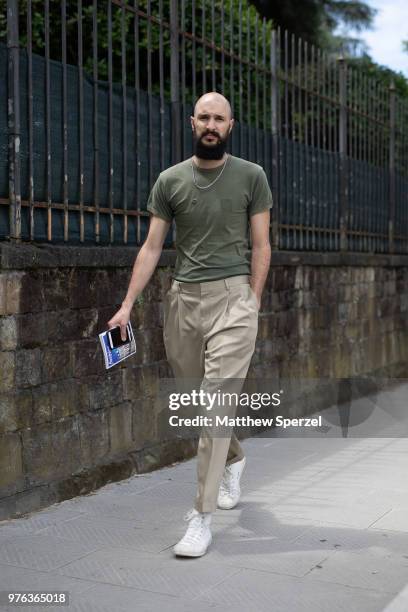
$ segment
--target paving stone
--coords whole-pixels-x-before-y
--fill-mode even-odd
[[[31,515],[22,518],[2,521],[0,521],[0,536],[5,535],[18,536],[20,535],[35,534],[52,525],[73,519],[81,515],[81,510],[72,508],[64,502],[61,502],[41,511],[32,513]]]
[[[318,525],[298,537],[293,543],[301,547],[305,550],[336,550],[351,551],[355,553],[360,553],[367,554],[379,557],[395,557],[405,563],[408,558],[408,534],[371,528],[363,530],[353,529],[331,525]]]
[[[383,593],[396,594],[406,585],[408,577],[408,559],[385,558],[364,553],[356,554],[349,551],[336,550],[311,571],[305,579],[316,580],[373,590]]]
[[[50,570],[63,565],[73,560],[84,556],[98,548],[94,545],[89,546],[81,543],[71,542],[56,537],[40,534],[32,535],[20,536],[5,540],[0,546],[0,556],[1,562],[10,565],[41,570]]]
[[[373,530],[376,529],[384,529],[401,532],[408,533],[408,503],[402,508],[394,508],[388,513],[380,518],[370,526]]]
[[[91,580],[142,589],[153,592],[194,598],[212,585],[216,585],[221,580],[231,576],[239,570],[215,563],[209,564],[200,563],[200,559],[180,559],[173,557],[169,560],[156,555],[143,554],[123,548],[112,548],[100,550],[83,558],[68,564],[59,570],[65,576],[80,577]]]
[[[397,595],[387,606],[382,612],[405,612],[408,608],[408,585],[399,593]]]
[[[147,525],[137,527],[136,521],[115,521],[83,515],[74,519],[53,525],[42,531],[42,534],[56,537],[75,542],[81,543],[90,547],[110,547],[121,546],[149,552],[158,552],[174,544],[177,538],[166,529]]]
[[[198,602],[192,599],[165,594],[151,592],[133,588],[98,583],[94,585],[83,594],[73,594],[69,610],[75,612],[113,612],[127,612],[130,610],[140,612],[151,612],[159,610],[165,610],[170,612],[189,611],[194,610],[196,612],[208,612],[208,610],[220,611],[226,609],[214,604],[210,606],[207,602]]]
[[[320,550],[307,550],[291,542],[286,542],[273,537],[244,537],[238,538],[229,533],[227,537],[216,537],[211,549],[212,562],[218,563],[238,568],[247,568],[277,574],[301,577],[305,575],[315,566],[324,560],[331,553]]]
[[[84,580],[61,575],[54,572],[42,571],[8,565],[0,563],[0,590],[34,590],[38,591],[63,590],[69,591],[70,595],[74,594],[82,594],[88,589],[93,587],[95,583]]]
[[[196,488],[196,459],[167,467],[148,474],[135,475],[119,483],[110,483],[95,492],[59,503],[21,519],[0,522],[0,587],[2,576],[7,586],[13,583],[13,577],[27,589],[37,584],[39,590],[66,583],[71,593],[70,612],[122,612],[168,610],[203,612],[212,609],[239,612],[288,612],[405,612],[408,608],[402,594],[408,581],[408,539],[406,517],[408,513],[408,494],[405,483],[408,464],[408,440],[401,438],[351,439],[289,439],[261,437],[242,441],[248,461],[242,481],[242,497],[237,507],[229,511],[217,510],[212,519],[213,540],[207,555],[199,559],[175,559],[172,548],[185,532],[184,514],[192,505]],[[48,612],[62,608],[47,607]]]
[[[142,494],[137,494],[124,498],[120,497],[116,498],[111,497],[101,499],[96,496],[85,497],[81,504],[81,508],[90,516],[109,518],[113,520],[134,521],[136,526],[143,525],[151,525],[156,526],[171,521],[180,521],[182,517],[191,506],[191,500],[187,502],[180,499],[173,499],[169,504],[157,503],[152,502],[149,498],[146,490],[146,495]]]
[[[200,596],[197,600],[212,602],[232,607],[236,610],[242,611],[247,610],[262,612],[271,612],[271,610],[296,612],[314,611],[318,612],[382,612],[384,605],[390,599],[389,595],[372,590],[346,587],[340,585],[290,577],[247,569],[243,569],[233,576],[221,582],[215,587],[209,588],[205,594]]]

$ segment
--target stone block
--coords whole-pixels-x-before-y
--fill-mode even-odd
[[[171,286],[171,269],[167,267],[159,267],[161,268],[156,268],[155,275],[157,282],[158,295],[163,298],[165,294]]]
[[[286,271],[284,267],[278,266],[274,271],[274,278],[273,291],[276,292],[287,289],[286,288]]]
[[[118,370],[95,377],[92,381],[88,382],[89,398],[89,407],[91,411],[95,411],[121,403],[124,399],[123,394],[122,373],[120,370]]]
[[[314,308],[318,306],[319,304],[319,291],[315,290],[317,291],[304,291],[303,294],[303,307],[306,309]]]
[[[384,285],[384,291],[385,295],[392,296],[396,295],[396,282],[395,278],[386,281]]]
[[[266,361],[270,361],[276,354],[278,342],[270,339],[266,339],[262,342],[261,349],[261,354],[262,360]]]
[[[330,377],[331,372],[330,371],[330,363],[331,365],[330,354],[331,352],[329,348],[325,350],[321,350],[316,356],[317,357],[316,362],[316,375],[320,378],[326,378]]]
[[[34,512],[60,501],[65,497],[58,497],[55,489],[47,484],[42,486],[38,486],[32,489],[25,489],[26,484],[23,478],[22,478],[14,484],[13,489],[14,495],[9,495],[8,497],[1,500],[0,509],[0,520],[6,520],[12,518],[22,518],[28,515],[26,513]]]
[[[98,333],[98,324],[99,314],[97,308],[89,308],[85,309],[81,309],[77,311],[77,339],[84,338],[95,338]]]
[[[0,394],[11,390],[14,388],[15,374],[15,353],[11,351],[0,351]]]
[[[70,346],[66,343],[56,348],[46,348],[42,350],[41,369],[41,380],[43,383],[55,381],[57,380],[70,378],[72,376],[71,357]]]
[[[158,363],[158,373],[159,379],[166,378],[173,378],[173,372],[171,367],[167,360]]]
[[[166,355],[163,340],[163,336],[161,327],[156,329],[148,329],[141,331],[136,331],[135,336],[137,351],[135,355],[130,358],[131,360],[132,366],[153,363],[166,359]]]
[[[98,461],[103,459],[109,455],[109,423],[108,412],[105,408],[94,412],[84,413],[77,415],[77,419],[80,442],[80,448],[79,455],[81,467],[95,465]]]
[[[371,283],[374,282],[375,278],[375,268],[370,267],[366,267],[364,270],[364,276],[365,280],[367,283]]]
[[[293,291],[295,287],[296,281],[296,268],[291,266],[289,266],[286,270],[286,289]]]
[[[69,288],[69,307],[75,309],[93,307],[97,306],[98,292],[96,271],[92,270],[77,268],[71,273]]]
[[[117,297],[116,292],[111,293],[115,286],[115,280],[117,276],[116,271],[102,270],[95,270],[96,296],[96,301],[90,306],[99,308],[116,304]]]
[[[347,303],[339,303],[338,306],[338,317],[337,317],[339,325],[346,325],[348,321],[349,317],[349,304]]]
[[[6,281],[6,314],[14,314],[19,313],[24,311],[20,307],[20,296],[22,284],[25,274],[24,272],[10,272],[5,275]]]
[[[294,284],[294,288],[299,290],[303,289],[303,267],[301,266],[297,266],[296,269]]]
[[[5,351],[14,350],[17,346],[17,325],[15,316],[0,316],[0,350]]]
[[[123,396],[125,400],[132,400],[139,399],[144,396],[143,389],[143,366],[139,366],[135,367],[129,367],[124,369],[122,373],[123,379]]]
[[[267,316],[259,318],[258,323],[258,333],[257,337],[258,341],[264,340],[268,338],[270,334],[269,331],[269,318],[270,317]]]
[[[33,408],[32,419],[33,425],[39,425],[43,423],[47,423],[51,422],[52,418],[51,400],[50,385],[44,384],[36,387],[32,389],[33,404]]]
[[[108,329],[108,321],[113,317],[117,310],[111,306],[98,307],[98,319],[96,328],[94,336],[96,337],[100,333]],[[132,323],[132,327],[134,330],[133,321]]]
[[[21,280],[20,300],[19,313],[34,312],[38,312],[44,309],[44,290],[43,281],[45,272],[42,270],[31,270],[23,276]]]
[[[35,386],[41,383],[41,350],[37,348],[35,349],[23,349],[16,351],[15,356],[16,356],[15,375],[16,386],[19,388]]]
[[[67,309],[48,313],[49,338],[51,343],[59,343],[69,341],[75,341],[80,339],[78,331],[78,311],[76,310]]]
[[[277,292],[273,292],[271,295],[270,303],[272,312],[278,312],[282,310],[282,307],[279,294]]]
[[[110,448],[111,455],[128,450],[133,450],[132,431],[132,407],[130,402],[123,402],[115,406],[110,407],[109,412],[109,426]]]
[[[132,429],[133,445],[136,450],[143,448],[163,439],[158,432],[159,425],[163,423],[163,418],[156,409],[156,400],[150,399],[139,399],[131,401],[132,411]]]
[[[0,271],[0,316],[7,314],[6,305],[6,294],[7,278],[6,274]]]
[[[50,401],[53,421],[82,412],[89,411],[89,389],[87,384],[80,379],[72,379],[61,381],[51,384],[50,397]]]
[[[356,341],[360,336],[360,326],[358,322],[350,322],[346,327],[345,325],[344,334],[345,338],[351,341]]]
[[[14,392],[6,394],[0,394],[0,434],[15,431],[24,428],[29,427],[32,421],[32,412],[33,400],[31,390],[18,390]]]
[[[284,336],[288,337],[294,332],[298,333],[298,311],[284,311],[279,314],[277,324],[277,328],[276,332],[278,336]]]
[[[117,268],[114,270],[107,270],[107,274],[102,274],[94,276],[97,287],[97,300],[92,304],[88,304],[86,305],[102,307],[108,305],[112,305],[115,311],[121,304],[125,297],[131,276],[132,269],[128,268],[121,269]]]
[[[19,479],[23,476],[22,449],[20,435],[17,433],[8,433],[6,434],[0,435],[0,490],[11,486]]]
[[[156,363],[135,368],[128,368],[123,371],[124,397],[125,399],[130,400],[138,399],[142,397],[149,397],[153,398],[157,395],[159,386],[158,367]]]
[[[158,302],[151,302],[146,304],[144,308],[143,317],[143,327],[146,329],[151,329],[149,328],[156,329],[162,327],[160,313],[160,308]]]
[[[35,426],[22,432],[23,446],[23,457],[24,465],[28,466],[29,471],[27,477],[30,486],[41,484],[48,481],[58,480],[82,467],[80,453],[81,449],[78,422],[76,416],[55,422],[43,423]]]
[[[48,336],[52,329],[49,323],[47,313],[43,312],[39,312],[37,313],[28,313],[19,315],[16,317],[16,321],[18,344],[20,348],[33,348],[47,345],[48,340]]]
[[[271,310],[271,294],[267,289],[266,287],[265,287],[261,297],[261,306],[260,311],[261,313],[270,312]],[[162,322],[161,321],[160,326],[162,326]]]
[[[331,313],[330,309],[326,306],[320,306],[312,309],[312,322],[313,328],[317,329],[326,328],[330,327],[333,323],[331,319]]]
[[[73,342],[71,345],[73,364],[73,376],[78,377],[87,376],[93,374],[100,374],[105,371],[103,356],[99,340],[100,339],[94,339],[84,340],[77,342]]]
[[[56,268],[58,269],[48,269],[44,272],[42,282],[43,286],[44,304],[44,310],[48,311],[61,310],[66,309],[70,274],[70,272],[66,269]]]
[[[135,302],[130,315],[130,319],[133,330],[142,330],[144,326],[144,310],[149,307],[145,303]],[[111,313],[115,315],[115,312]]]

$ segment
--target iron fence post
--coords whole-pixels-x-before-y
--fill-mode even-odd
[[[390,125],[389,148],[389,220],[388,224],[389,252],[393,254],[395,246],[394,242],[395,208],[395,141],[396,119],[396,90],[394,80],[392,80],[389,87],[390,97],[389,95],[390,111],[389,119]]]
[[[172,165],[181,161],[181,147],[182,129],[180,117],[180,86],[179,63],[179,45],[178,0],[171,0],[170,5],[170,76],[171,101],[172,141]]]
[[[279,160],[279,84],[277,70],[278,65],[276,31],[273,29],[271,40],[271,122],[272,144],[272,182],[273,204],[271,212],[272,218],[271,222],[272,226],[271,236],[273,249],[279,249],[279,167],[280,169]]]
[[[10,239],[21,241],[21,191],[20,158],[20,137],[21,133],[20,126],[19,74],[19,27],[18,0],[7,0],[7,41],[8,63],[8,148],[9,174],[10,228]]]
[[[346,64],[345,59],[342,55],[338,60],[339,64],[339,102],[340,106],[339,115],[339,151],[340,191],[340,251],[346,251],[348,247],[347,235],[348,217],[348,174],[347,151],[347,87]]]

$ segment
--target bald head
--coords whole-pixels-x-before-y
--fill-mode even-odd
[[[196,117],[199,113],[208,111],[212,112],[216,112],[224,115],[226,120],[229,121],[232,117],[232,111],[231,106],[228,100],[221,94],[217,92],[207,92],[200,97],[196,102],[194,108],[194,117]]]
[[[190,117],[192,129],[195,153],[196,157],[209,160],[215,160],[222,159],[225,153],[228,142],[229,135],[234,125],[230,103],[223,95],[217,92],[207,92],[198,99],[194,107],[194,116]]]

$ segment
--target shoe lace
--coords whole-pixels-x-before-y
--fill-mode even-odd
[[[220,492],[224,494],[232,494],[236,491],[237,487],[233,485],[235,485],[233,476],[231,468],[227,465],[225,468],[223,476],[220,485]]]
[[[189,521],[189,525],[186,533],[183,539],[187,543],[193,544],[199,541],[201,537],[204,527],[204,520],[201,514],[197,514],[195,510],[191,509],[184,517],[184,521]]]

